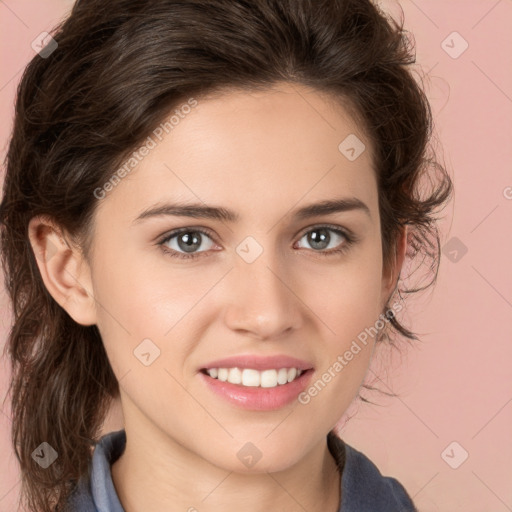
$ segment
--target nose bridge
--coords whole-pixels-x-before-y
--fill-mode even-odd
[[[292,328],[298,327],[299,315],[297,299],[292,290],[291,273],[283,271],[285,264],[279,257],[275,247],[267,241],[265,247],[249,237],[236,248],[235,267],[230,277],[230,290],[229,294],[231,298],[225,318],[231,329],[248,331],[261,338],[275,337]]]

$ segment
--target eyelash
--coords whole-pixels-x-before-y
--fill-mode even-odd
[[[210,233],[204,229],[198,228],[187,227],[175,230],[167,235],[156,244],[161,247],[164,253],[172,257],[180,259],[195,259],[201,256],[205,251],[187,254],[171,250],[165,247],[165,244],[178,235],[185,233],[200,233],[215,241]],[[311,228],[301,234],[299,240],[307,234],[313,231],[323,229],[327,229],[343,237],[345,241],[340,249],[333,249],[329,251],[312,251],[321,256],[333,256],[340,255],[348,251],[351,246],[358,241],[357,237],[337,227],[329,225],[319,225]]]

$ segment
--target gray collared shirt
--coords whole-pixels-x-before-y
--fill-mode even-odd
[[[338,468],[342,469],[341,488],[342,503],[338,512],[418,512],[411,499],[402,485],[395,478],[382,476],[377,467],[362,453],[347,444],[332,433],[328,433],[327,440],[329,449],[336,461]],[[123,453],[126,443],[126,434],[124,429],[104,435],[95,446],[89,473],[80,480],[79,484],[70,498],[65,512],[125,512],[116,493],[111,474],[111,466]]]

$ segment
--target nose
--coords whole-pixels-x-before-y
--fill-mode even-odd
[[[283,265],[270,255],[271,250],[265,250],[255,262],[248,263],[241,258],[235,262],[235,267],[229,274],[225,282],[227,298],[224,315],[224,322],[232,330],[241,332],[261,340],[277,339],[288,334],[302,325],[302,317],[301,312],[304,304],[293,290],[294,286],[292,272],[284,270]]]

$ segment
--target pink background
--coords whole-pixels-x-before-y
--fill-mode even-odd
[[[400,398],[373,397],[383,406],[362,405],[354,408],[357,413],[341,430],[345,440],[369,456],[384,474],[395,476],[402,482],[421,511],[512,512],[512,272],[508,271],[512,257],[512,141],[512,70],[509,57],[512,46],[512,1],[504,0],[402,0],[407,29],[414,34],[417,45],[418,70],[428,74],[423,80],[433,107],[438,138],[444,149],[440,155],[455,183],[455,198],[443,213],[441,244],[450,248],[467,246],[467,253],[455,262],[443,253],[437,285],[434,291],[410,301],[405,318],[415,332],[423,333],[422,342],[390,359],[384,353],[373,369],[383,378],[382,389],[391,388]],[[24,67],[33,54],[30,43],[43,31],[47,31],[68,12],[73,2],[61,0],[7,0],[0,2],[2,75],[0,81],[2,161],[11,127],[15,89]],[[20,478],[9,440],[10,415],[7,401],[0,413],[0,512],[14,512]],[[1,290],[0,349],[4,344],[10,324],[9,303]],[[4,397],[9,376],[6,361],[1,361],[0,398]],[[115,413],[105,426],[105,432],[122,427],[122,417]],[[391,13],[398,13],[398,5],[394,0],[379,3]],[[469,46],[457,59],[447,54],[443,47],[456,56],[466,40]],[[456,470],[449,466],[460,462],[464,450],[470,455]]]

